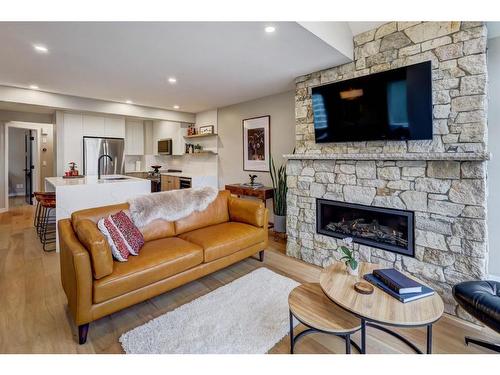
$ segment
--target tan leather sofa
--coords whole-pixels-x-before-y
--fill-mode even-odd
[[[194,213],[187,217],[174,222],[156,220],[142,229],[145,243],[138,256],[130,256],[128,262],[118,262],[113,260],[109,246],[96,224],[99,219],[110,214],[129,209],[127,203],[77,211],[70,218],[58,221],[60,248],[60,260],[62,284],[68,300],[69,310],[79,328],[79,344],[85,343],[90,322],[158,295],[230,265],[259,252],[261,262],[268,242],[267,224],[268,220],[268,212],[263,203],[231,197],[230,191],[220,191],[215,201],[204,211]]]

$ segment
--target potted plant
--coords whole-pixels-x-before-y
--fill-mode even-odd
[[[287,205],[286,201],[287,197],[287,180],[286,169],[285,165],[281,165],[277,171],[273,158],[270,158],[270,171],[274,193],[273,198],[274,226],[274,231],[280,233],[286,232],[286,217]]]
[[[338,251],[343,255],[340,259],[346,266],[347,272],[352,275],[356,276],[358,275],[359,267],[358,261],[355,258],[355,253],[354,249],[351,249],[353,239],[350,237],[346,237],[341,241],[345,244],[338,247]]]
[[[194,152],[196,153],[200,153],[202,150],[202,146],[200,144],[196,144],[194,147]]]

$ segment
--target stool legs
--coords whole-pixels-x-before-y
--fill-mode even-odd
[[[491,350],[500,353],[500,344],[497,344],[483,340],[477,339],[472,338],[468,336],[465,336],[465,341],[466,345],[469,345],[469,343],[477,345]]]
[[[289,312],[290,326],[290,353],[293,354],[294,352],[294,340],[293,323],[293,315],[291,311]]]

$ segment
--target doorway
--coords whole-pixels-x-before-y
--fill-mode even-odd
[[[23,122],[10,122],[6,124],[5,133],[5,169],[6,173],[5,186],[5,200],[7,209],[22,206],[34,204],[34,192],[44,190],[44,179],[53,175],[53,125]]]

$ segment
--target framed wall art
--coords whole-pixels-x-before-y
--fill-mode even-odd
[[[270,116],[268,115],[243,120],[243,170],[248,171],[254,171],[269,172],[270,145]]]

